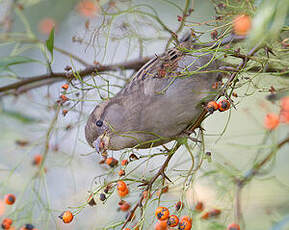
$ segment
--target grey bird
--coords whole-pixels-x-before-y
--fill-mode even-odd
[[[124,86],[124,88],[113,97],[96,106],[90,115],[85,128],[85,135],[88,143],[99,152],[106,150],[119,150],[127,148],[148,148],[164,144],[181,136],[184,130],[197,118],[201,111],[201,102],[207,102],[213,98],[216,94],[216,90],[212,87],[218,80],[218,69],[220,62],[215,59],[211,53],[206,53],[199,51],[200,47],[194,44],[192,36],[187,36],[181,40],[179,45],[169,50],[160,56],[156,56],[149,61],[134,74],[131,81]]]

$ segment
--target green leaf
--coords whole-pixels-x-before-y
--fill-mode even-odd
[[[7,56],[9,57],[0,58],[0,69],[5,69],[9,66],[14,65],[28,63],[34,62],[38,62],[37,60],[29,58],[30,57],[20,56]]]
[[[46,46],[51,55],[51,59],[53,60],[53,56],[54,42],[54,32],[55,28],[53,28],[50,33],[48,40],[46,40]]]

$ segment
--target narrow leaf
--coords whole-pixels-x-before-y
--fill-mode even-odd
[[[51,55],[51,59],[53,60],[53,56],[54,42],[54,31],[55,29],[53,28],[50,33],[48,40],[46,40],[46,46]]]

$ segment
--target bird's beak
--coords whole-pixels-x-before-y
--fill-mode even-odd
[[[105,133],[101,135],[93,142],[93,145],[96,149],[97,152],[101,154],[103,154],[108,148],[109,143],[110,139],[110,138],[107,133]]]

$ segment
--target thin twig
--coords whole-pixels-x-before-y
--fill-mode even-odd
[[[176,152],[182,144],[178,142],[177,142],[176,146],[171,149],[169,153],[168,151],[168,155],[166,159],[159,170],[158,171],[149,181],[144,184],[146,187],[145,191],[150,191],[154,183],[158,178],[158,177],[162,176],[163,178],[167,178],[165,174],[165,170],[167,167],[171,159]],[[140,207],[142,207],[142,201],[144,200],[144,196],[145,195],[141,194],[141,197],[134,207],[132,208],[121,229],[124,229],[128,223],[132,218],[134,215],[136,210]]]

